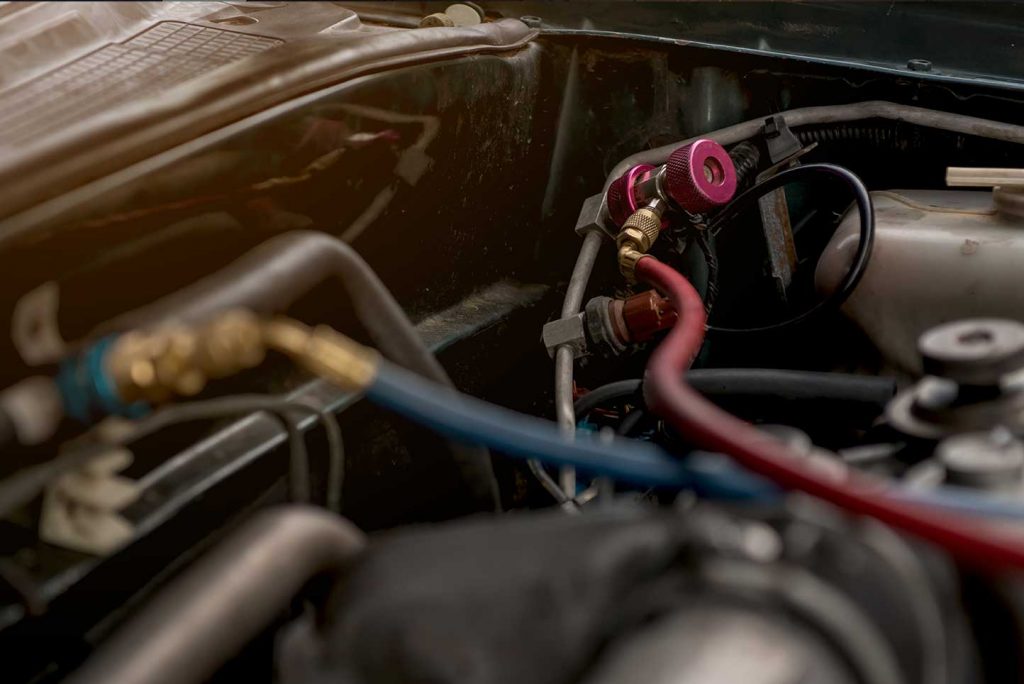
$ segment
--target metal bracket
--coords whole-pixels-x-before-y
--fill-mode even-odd
[[[779,188],[762,197],[758,201],[769,258],[770,272],[782,301],[787,300],[787,291],[796,269],[797,257],[785,191]],[[772,166],[757,175],[756,181],[760,182],[775,175],[782,169],[799,163],[798,159],[815,147],[816,143],[804,148],[781,116],[773,116],[765,120],[764,133],[769,156]]]
[[[573,349],[574,358],[578,358],[587,354],[587,342],[583,312],[570,317],[549,322],[543,328],[542,339],[550,357],[554,357],[556,349],[563,345],[567,345]]]
[[[605,193],[601,192],[584,200],[575,228],[577,235],[583,236],[594,230],[599,230],[614,239],[619,229],[608,220]]]
[[[802,149],[799,141],[786,124],[785,118],[780,115],[775,115],[765,119],[763,132],[770,160],[774,164],[778,163],[791,157]]]

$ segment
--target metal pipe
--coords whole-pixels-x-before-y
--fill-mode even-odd
[[[592,231],[585,236],[567,288],[561,313],[563,319],[579,314],[587,285],[600,248],[604,238],[598,231]],[[558,423],[570,436],[575,430],[575,419],[573,409],[572,382],[574,357],[571,348],[565,344],[557,348],[555,355],[555,410]]]
[[[333,577],[345,570],[365,546],[364,535],[348,521],[316,508],[288,507],[262,513],[190,567],[125,624],[79,669],[67,681],[73,684],[201,684],[214,674],[250,641],[270,625],[304,586],[317,577]]]
[[[1024,126],[885,101],[867,101],[858,103],[800,108],[780,113],[789,127],[820,124],[841,123],[876,118],[900,121],[920,126],[1015,143],[1024,144]],[[634,166],[641,164],[659,165],[665,163],[673,151],[700,138],[709,138],[723,145],[735,144],[756,136],[763,129],[764,121],[762,117],[649,150],[645,150],[626,157],[613,168],[605,184],[605,192],[612,182]]]
[[[603,239],[600,232],[592,231],[585,236],[567,288],[561,314],[563,319],[573,316],[580,312],[585,291]],[[555,350],[555,380],[554,399],[556,419],[565,434],[572,436],[575,431],[575,415],[573,409],[573,375],[574,353],[569,345],[562,345]],[[575,471],[567,468],[563,473],[562,484],[564,499],[555,495],[562,502],[571,501],[575,490]],[[550,490],[550,483],[541,479],[542,483]]]

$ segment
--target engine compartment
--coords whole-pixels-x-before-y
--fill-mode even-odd
[[[1019,384],[1024,338],[1015,280],[1020,102],[1010,84],[909,67],[899,74],[864,59],[839,63],[775,49],[737,49],[596,26],[573,29],[497,2],[468,24],[430,25],[447,7],[424,3],[240,7],[215,3],[177,19],[139,2],[140,25],[104,36],[100,54],[178,24],[257,37],[259,51],[173,77],[135,100],[113,98],[75,120],[39,117],[37,139],[0,138],[14,152],[0,171],[0,305],[12,324],[0,347],[2,428],[0,642],[14,654],[4,681],[465,682],[1008,682],[1021,680],[1018,524],[1024,463]],[[83,57],[79,55],[0,84],[6,103]],[[722,410],[757,428],[731,431]],[[691,350],[669,354],[686,329]],[[117,88],[142,87],[145,76],[129,76]]]

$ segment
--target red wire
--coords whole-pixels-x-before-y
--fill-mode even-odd
[[[931,507],[894,500],[879,493],[880,485],[873,478],[852,474],[841,483],[801,466],[801,459],[784,444],[712,404],[681,379],[702,345],[706,320],[703,302],[695,289],[680,273],[648,255],[636,264],[636,276],[658,289],[672,301],[679,315],[678,322],[652,355],[646,368],[644,391],[649,408],[669,422],[682,436],[699,447],[727,454],[744,466],[786,488],[800,490],[850,511],[875,518],[893,527],[940,545],[963,562],[991,569],[1024,568],[1024,542],[1001,536],[990,526],[967,522]]]

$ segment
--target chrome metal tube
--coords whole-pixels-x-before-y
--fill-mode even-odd
[[[604,239],[600,232],[592,231],[585,236],[571,276],[563,304],[561,315],[565,318],[576,315],[581,309],[586,288],[601,245]],[[566,434],[570,436],[575,433],[575,415],[573,409],[573,375],[574,355],[570,346],[562,345],[555,350],[555,389],[554,399],[556,420]],[[565,499],[571,501],[575,488],[575,473],[570,469],[564,469],[562,476],[562,488],[565,494]]]

